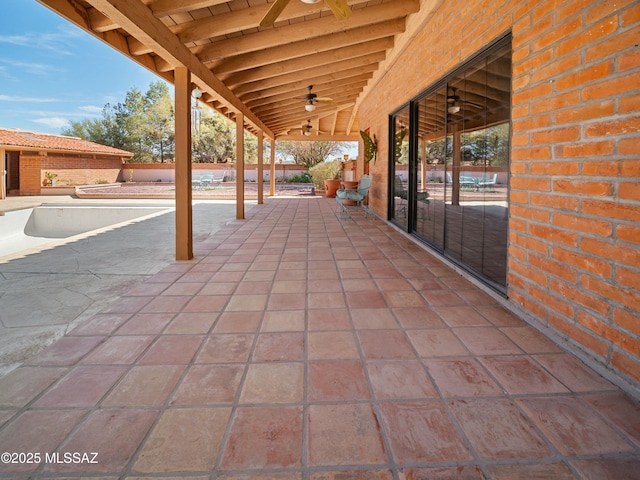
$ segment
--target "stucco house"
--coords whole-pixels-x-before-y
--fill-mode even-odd
[[[121,175],[123,163],[133,157],[133,153],[72,137],[32,132],[14,129],[0,129],[0,156],[3,160],[0,169],[5,173],[2,185],[0,199],[8,194],[19,195],[39,195],[45,186],[48,172],[54,185],[59,187],[101,183],[111,183],[117,181]]]

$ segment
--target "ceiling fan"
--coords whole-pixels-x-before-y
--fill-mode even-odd
[[[269,27],[273,25],[279,16],[291,0],[276,0],[265,15],[260,24],[261,27]],[[345,0],[324,0],[337,18],[343,20],[349,17],[353,13]],[[319,3],[322,0],[300,0],[304,3],[311,4]]]
[[[463,103],[468,104],[481,109],[485,107],[481,105],[473,102],[463,100],[457,93],[458,89],[457,87],[451,87],[452,91],[452,95],[447,95],[447,101],[449,105],[448,108],[448,112],[453,114],[459,112]]]
[[[312,128],[313,128],[311,124],[311,119],[307,120],[307,124],[302,126],[302,134],[306,136],[310,136]]]
[[[326,97],[319,97],[314,93],[312,92],[313,86],[311,85],[307,86],[308,93],[304,96],[305,102],[306,100],[305,107],[305,111],[311,112],[316,109],[316,103],[321,102],[333,102],[333,99]]]

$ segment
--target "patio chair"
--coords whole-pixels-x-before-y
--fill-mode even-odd
[[[218,171],[214,172],[211,176],[211,183],[217,185],[215,186],[219,186],[224,181],[226,174],[226,170],[224,171]]]
[[[202,187],[201,177],[198,175],[194,175],[196,174],[192,175],[192,189],[197,189],[201,187]]]
[[[204,188],[209,187],[213,181],[213,176],[209,175],[203,175],[201,178],[201,183]]]
[[[395,215],[396,217],[400,215],[407,216],[407,207],[408,193],[404,186],[403,182],[400,176],[396,175],[394,179],[394,197],[398,197],[400,199],[395,210]]]
[[[351,209],[361,209],[364,213],[365,219],[368,215],[369,211],[364,202],[367,197],[372,181],[372,175],[363,175],[358,185],[357,190],[349,190],[342,187],[336,192],[336,200],[338,204],[340,218],[345,220],[349,219],[353,219],[351,215]]]

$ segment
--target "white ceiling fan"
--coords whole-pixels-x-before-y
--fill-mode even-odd
[[[320,102],[324,102],[333,103],[333,99],[326,97],[319,97],[314,93],[312,92],[313,86],[309,85],[307,88],[308,92],[304,97],[305,103],[305,110],[312,113],[316,108],[316,103]]]
[[[291,0],[276,0],[261,21],[260,26],[265,27],[269,27],[273,25],[279,16]],[[324,0],[337,18],[343,20],[349,17],[353,13],[345,0]],[[323,0],[301,0],[303,3],[312,4],[318,3]]]

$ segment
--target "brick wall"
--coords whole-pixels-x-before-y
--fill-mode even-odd
[[[66,156],[62,156],[50,153],[45,157],[41,157],[41,178],[40,183],[45,177],[45,172],[57,173],[56,182],[57,185],[89,185],[101,183],[112,183],[118,181],[123,167],[120,157],[101,158]]]
[[[640,389],[640,48],[640,5],[637,1],[539,0],[513,1],[443,2],[393,67],[361,105],[361,129],[369,128],[379,139],[378,163],[369,167],[375,178],[371,193],[371,205],[379,213],[386,216],[388,163],[388,114],[506,32],[513,32],[512,130],[508,296],[510,301],[530,314],[536,322],[569,340],[574,346],[635,387]]]

